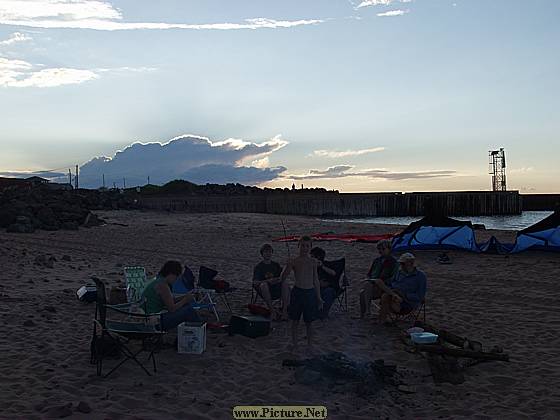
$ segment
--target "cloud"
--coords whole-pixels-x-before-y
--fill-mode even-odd
[[[336,151],[332,150],[317,150],[313,152],[312,156],[332,158],[336,158],[356,156],[360,156],[365,154],[374,153],[380,152],[386,149],[383,147],[377,147],[373,148],[356,150]]]
[[[33,40],[31,39],[33,38],[25,34],[18,32],[16,32],[12,34],[6,40],[0,41],[0,46],[6,46],[21,42],[25,42]]]
[[[265,158],[255,160],[251,162],[251,166],[259,168],[265,168],[270,166],[269,156],[268,158],[268,156],[264,157]]]
[[[17,60],[0,57],[0,87],[22,88],[25,87],[36,87],[43,88],[74,84],[79,84],[99,78],[101,73],[142,73],[151,72],[158,69],[149,67],[126,67],[89,69],[55,68],[39,69],[40,65],[34,65],[28,62],[21,60]]]
[[[229,165],[223,165],[209,164],[187,170],[182,174],[181,178],[186,179],[197,184],[214,183],[220,184],[231,183],[237,183],[253,185],[262,183],[273,180],[279,177],[281,173],[285,171],[285,167],[266,168],[246,167],[236,167]]]
[[[48,179],[52,179],[64,177],[67,175],[61,172],[49,171],[37,171],[33,172],[21,171],[22,172],[14,171],[9,171],[7,172],[0,172],[0,176],[5,177],[26,178],[36,176]]]
[[[365,0],[360,3],[357,7],[357,9],[366,7],[382,5],[387,5],[391,4],[394,0]]]
[[[355,167],[348,165],[339,165],[323,170],[310,170],[308,174],[300,175],[285,175],[285,178],[298,180],[315,179],[329,179],[351,177],[362,177],[374,179],[395,180],[423,179],[449,177],[454,176],[457,172],[449,170],[418,171],[412,172],[398,172],[381,169],[370,169],[355,171],[350,171]]]
[[[114,182],[121,186],[125,177],[127,186],[144,185],[150,176],[150,183],[162,184],[175,179],[183,179],[198,183],[219,183],[238,182],[248,184],[258,184],[275,179],[287,169],[283,167],[265,167],[247,166],[242,162],[263,159],[285,146],[289,143],[277,136],[266,142],[256,143],[235,139],[214,142],[202,136],[185,135],[173,139],[166,143],[134,143],[119,151],[112,157],[96,157],[80,167],[80,184],[85,187],[96,188],[102,185],[102,178],[105,174],[106,186],[112,186]]]
[[[40,87],[42,88],[81,83],[98,78],[98,75],[90,70],[86,70],[67,68],[53,68],[37,70],[33,64],[20,60],[14,60],[0,57],[0,87]]]
[[[357,9],[374,6],[387,6],[393,3],[399,2],[402,3],[409,3],[413,1],[411,0],[364,0],[355,8]]]
[[[323,20],[315,19],[287,21],[262,18],[247,19],[240,23],[213,23],[197,24],[154,22],[123,22],[123,14],[106,1],[98,0],[0,0],[0,24],[28,27],[42,28],[107,30],[166,29],[217,30],[228,30],[273,28],[286,28],[323,23]]]
[[[152,72],[158,70],[157,68],[151,67],[136,67],[122,66],[124,67],[108,68],[98,68],[94,70],[97,74],[97,72],[103,73],[110,72],[119,73],[126,72],[139,73],[143,73]]]
[[[12,87],[38,87],[42,88],[59,86],[73,84],[78,84],[98,78],[96,74],[89,70],[85,70],[66,68],[51,68],[34,72],[21,79],[12,80],[8,82],[7,86]]]
[[[377,16],[380,17],[392,17],[401,16],[410,12],[409,11],[408,9],[406,10],[394,10],[381,13],[378,13]]]

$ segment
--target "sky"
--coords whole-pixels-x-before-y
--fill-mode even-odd
[[[293,184],[351,192],[386,191],[489,190],[488,150],[506,148],[508,187],[526,193],[560,192],[558,157],[560,153],[560,2],[556,0],[311,0],[0,0],[0,176],[23,176],[34,171],[61,181],[70,168],[80,165],[80,185],[90,187],[105,185],[130,186],[184,179],[199,183],[232,182],[271,187],[289,187]]]

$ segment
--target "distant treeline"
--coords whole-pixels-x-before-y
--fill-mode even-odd
[[[179,195],[202,196],[214,195],[225,196],[262,195],[293,193],[332,194],[338,194],[337,190],[327,190],[323,188],[306,188],[302,189],[278,188],[261,188],[253,186],[247,186],[237,183],[235,184],[231,183],[223,185],[217,184],[211,184],[199,185],[183,180],[174,180],[161,186],[153,185],[147,185],[139,188],[142,195]],[[131,188],[126,191],[135,191],[137,188]]]

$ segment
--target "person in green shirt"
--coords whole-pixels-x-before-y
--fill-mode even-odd
[[[147,284],[142,294],[146,301],[146,313],[151,314],[156,314],[161,312],[160,319],[160,323],[162,330],[166,331],[175,327],[184,321],[191,322],[201,321],[199,317],[192,305],[194,299],[192,295],[188,294],[176,300],[172,293],[172,286],[182,272],[182,266],[180,262],[176,261],[167,261],[163,266],[154,280]]]
[[[363,319],[370,311],[371,300],[380,298],[383,292],[376,283],[376,280],[381,279],[385,284],[389,285],[398,271],[399,265],[397,261],[391,254],[392,250],[391,241],[387,240],[381,240],[377,245],[379,256],[373,262],[367,274],[367,279],[362,282],[362,288],[360,291],[360,315]]]

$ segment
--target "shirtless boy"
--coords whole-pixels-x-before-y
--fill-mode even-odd
[[[297,347],[297,333],[299,321],[302,316],[306,325],[308,345],[309,349],[312,350],[313,337],[312,322],[317,316],[318,310],[322,308],[323,304],[320,293],[320,286],[317,273],[317,260],[311,257],[309,254],[312,247],[312,242],[311,238],[307,236],[303,236],[299,241],[299,256],[290,260],[280,276],[283,282],[293,270],[295,278],[295,284],[292,290],[288,312],[289,317],[292,322],[291,328],[292,336],[292,343],[295,350]]]

